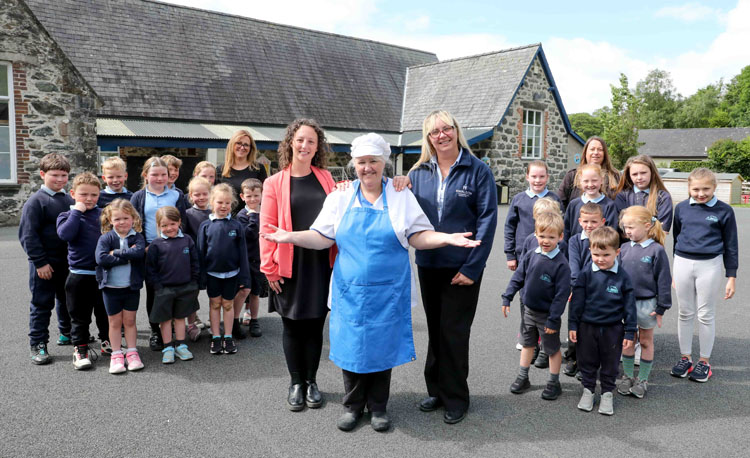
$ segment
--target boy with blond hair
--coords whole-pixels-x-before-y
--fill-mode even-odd
[[[105,184],[105,188],[100,191],[100,195],[97,204],[99,208],[103,208],[116,199],[121,198],[129,201],[133,193],[126,189],[125,184],[128,176],[125,162],[119,157],[111,157],[104,161],[102,165],[102,179]]]

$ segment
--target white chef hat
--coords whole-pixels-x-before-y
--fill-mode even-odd
[[[375,133],[369,133],[356,138],[352,141],[351,152],[352,158],[355,158],[365,156],[383,156],[384,159],[387,160],[391,152],[389,143],[384,140],[383,137]]]

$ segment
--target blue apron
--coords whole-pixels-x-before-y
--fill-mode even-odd
[[[329,324],[330,338],[330,359],[341,368],[354,373],[370,373],[386,370],[416,359],[413,341],[411,317],[411,271],[408,250],[403,247],[397,237],[390,221],[384,181],[382,195],[384,208],[380,211],[370,207],[351,207],[360,194],[360,184],[358,180],[351,185],[356,189],[336,232],[338,253],[333,270],[331,290],[331,312]]]

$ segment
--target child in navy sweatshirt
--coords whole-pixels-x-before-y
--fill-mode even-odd
[[[582,375],[583,393],[577,408],[586,411],[592,411],[594,403],[594,393],[598,373],[601,386],[600,414],[614,415],[612,392],[615,388],[621,351],[633,349],[634,334],[637,330],[637,323],[634,290],[629,276],[616,260],[619,251],[619,233],[610,227],[604,226],[593,231],[589,238],[592,263],[580,273],[573,289],[568,315],[569,339],[576,344],[577,362]]]
[[[602,208],[597,204],[593,202],[589,202],[580,207],[578,222],[581,228],[581,232],[571,237],[569,241],[568,250],[568,257],[571,274],[571,288],[574,286],[579,274],[587,264],[591,263],[591,256],[589,246],[589,237],[592,231],[599,227],[603,226],[605,222],[602,213]],[[569,376],[575,376],[578,372],[576,356],[575,343],[569,341],[568,347],[565,353],[566,364],[562,372]]]
[[[511,302],[516,292],[523,288],[523,302],[525,306],[522,321],[522,342],[523,348],[521,352],[519,375],[510,388],[511,392],[517,394],[523,393],[531,387],[528,374],[535,347],[540,337],[544,351],[549,357],[549,366],[550,376],[545,389],[542,393],[542,398],[548,400],[557,399],[562,392],[559,376],[561,363],[560,342],[559,335],[561,320],[570,290],[570,271],[567,260],[557,245],[563,234],[563,220],[559,214],[548,212],[538,216],[535,223],[535,231],[539,244],[535,250],[525,254],[514,274],[503,296],[503,315],[507,317]]]
[[[103,162],[102,167],[102,179],[106,186],[101,191],[97,204],[100,208],[104,208],[114,200],[119,198],[128,200],[132,197],[133,193],[126,189],[124,185],[127,179],[126,163],[118,157],[111,157]]]
[[[246,242],[244,235],[244,228],[238,220],[231,217],[231,212],[236,200],[233,189],[226,183],[215,185],[211,192],[210,201],[212,212],[209,218],[200,225],[198,237],[198,248],[201,266],[201,286],[206,288],[209,297],[212,338],[210,349],[211,354],[232,354],[238,352],[232,334],[234,319],[234,300],[239,290],[249,284],[249,267]],[[223,339],[220,331],[221,309],[223,313],[224,334]]]
[[[684,377],[690,374],[690,379],[699,382],[706,382],[713,375],[709,362],[715,338],[715,321],[716,301],[721,289],[722,267],[727,278],[724,294],[724,300],[732,298],[735,292],[735,282],[738,265],[738,236],[735,216],[732,207],[717,199],[714,194],[717,184],[715,175],[709,169],[699,168],[690,173],[688,180],[690,198],[678,204],[675,209],[673,229],[674,243],[674,280],[679,309],[678,335],[681,359],[672,369],[672,376]],[[700,356],[698,364],[693,367],[692,358],[692,338],[696,314],[699,318],[698,328],[699,332]]]
[[[647,208],[660,222],[664,231],[668,233],[671,228],[673,216],[673,206],[671,196],[660,177],[658,170],[653,160],[648,155],[639,155],[628,159],[620,179],[615,200],[618,215],[625,209],[634,205],[639,205]]]
[[[580,167],[580,176],[578,185],[582,192],[581,196],[571,201],[566,210],[565,223],[565,236],[564,240],[569,243],[569,241],[572,236],[581,232],[581,227],[578,223],[578,217],[581,206],[589,202],[594,202],[600,206],[607,226],[618,229],[618,220],[617,210],[614,202],[601,192],[603,180],[602,175],[602,169],[596,164],[588,163]]]
[[[504,236],[505,241],[504,250],[507,260],[507,266],[512,271],[516,270],[526,238],[534,232],[534,221],[533,214],[535,203],[545,197],[553,199],[559,204],[559,197],[547,189],[547,182],[549,177],[546,163],[539,160],[530,162],[527,166],[526,178],[530,188],[515,195],[510,203],[505,223]]]
[[[205,178],[198,176],[194,176],[189,183],[187,197],[189,198],[190,204],[185,213],[185,219],[183,223],[183,233],[188,236],[197,244],[198,229],[203,222],[208,219],[211,212],[209,205],[209,195],[212,184]],[[201,330],[205,328],[205,324],[201,321],[196,312],[188,317],[188,335],[191,341],[197,341],[200,336]],[[210,171],[211,169],[206,167],[204,170]],[[196,165],[196,171],[199,171]]]
[[[663,313],[671,307],[671,276],[668,257],[663,247],[666,235],[662,229],[661,223],[645,206],[630,206],[620,214],[620,224],[623,231],[630,240],[622,244],[619,259],[623,268],[629,275],[634,286],[641,353],[639,374],[637,380],[634,376],[635,350],[624,349],[622,358],[624,377],[618,381],[618,392],[623,395],[632,395],[640,399],[644,397],[647,391],[647,384],[654,357],[653,335],[655,326],[661,327]]]
[[[260,180],[254,178],[250,178],[243,181],[241,185],[242,192],[241,197],[246,206],[237,213],[237,218],[244,228],[250,272],[250,282],[249,287],[241,289],[234,301],[235,327],[240,330],[240,313],[242,309],[243,302],[247,302],[246,311],[242,318],[242,324],[249,325],[251,337],[260,337],[262,334],[258,320],[259,304],[259,298],[265,287],[265,275],[260,272],[259,227],[259,214],[262,195],[262,184]],[[247,297],[247,301],[243,297],[243,293]]]
[[[191,360],[193,356],[185,342],[186,326],[185,318],[199,309],[198,296],[199,265],[197,249],[191,238],[185,236],[180,229],[181,224],[180,213],[176,207],[166,206],[158,209],[155,216],[159,236],[148,246],[146,261],[146,281],[154,287],[154,303],[148,320],[159,324],[164,348],[162,350],[162,364],[173,364],[176,356],[183,361]],[[176,342],[172,342],[173,330]]]
[[[49,363],[51,359],[47,349],[49,338],[49,323],[52,311],[55,307],[57,311],[59,334],[58,345],[70,345],[70,317],[67,310],[64,285],[68,275],[67,252],[67,243],[59,238],[56,231],[56,222],[59,214],[68,210],[74,202],[65,192],[64,188],[68,181],[70,166],[66,158],[59,153],[49,153],[40,160],[40,175],[43,181],[41,188],[28,199],[23,207],[19,228],[19,240],[29,260],[29,286],[31,291],[29,336],[32,364],[40,365]]]
[[[124,199],[116,199],[102,210],[101,223],[102,234],[99,238],[96,249],[96,276],[102,295],[109,322],[109,335],[117,336],[124,327],[124,335],[128,348],[123,354],[120,337],[111,340],[112,351],[109,372],[115,374],[125,372],[127,359],[127,370],[136,371],[144,368],[136,348],[137,331],[135,321],[145,274],[145,240],[141,233],[141,222],[138,213],[129,201]]]
[[[111,353],[111,347],[109,343],[109,327],[102,297],[96,279],[96,248],[101,228],[100,221],[101,209],[96,206],[101,186],[97,177],[89,172],[83,172],[75,177],[70,193],[76,202],[69,211],[61,213],[57,220],[57,233],[60,238],[68,243],[68,255],[69,273],[65,286],[67,304],[72,323],[71,334],[72,342],[75,347],[74,356],[74,368],[78,370],[89,369],[92,365],[89,355],[89,327],[93,310],[96,320],[103,355]]]

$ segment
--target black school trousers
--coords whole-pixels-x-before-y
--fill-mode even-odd
[[[342,369],[345,392],[343,399],[343,405],[346,410],[351,412],[360,413],[367,407],[370,412],[385,412],[389,398],[392,369],[371,373],[355,373]]]
[[[451,285],[452,278],[458,273],[458,269],[450,268],[429,268],[418,266],[418,271],[422,300],[428,325],[428,350],[425,365],[424,373],[428,394],[441,400],[448,411],[467,411],[469,406],[469,389],[467,381],[469,373],[469,347],[470,333],[477,306],[482,275],[470,286]]]
[[[92,312],[94,313],[100,341],[109,340],[109,323],[102,296],[95,275],[77,274],[71,272],[68,276],[65,287],[67,305],[71,320],[71,337],[73,345],[89,345],[89,328]]]
[[[602,394],[614,390],[618,372],[624,334],[624,328],[622,322],[610,325],[596,325],[581,322],[578,327],[576,349],[578,367],[582,375],[582,385],[594,393],[596,387],[597,373],[598,371]]]

